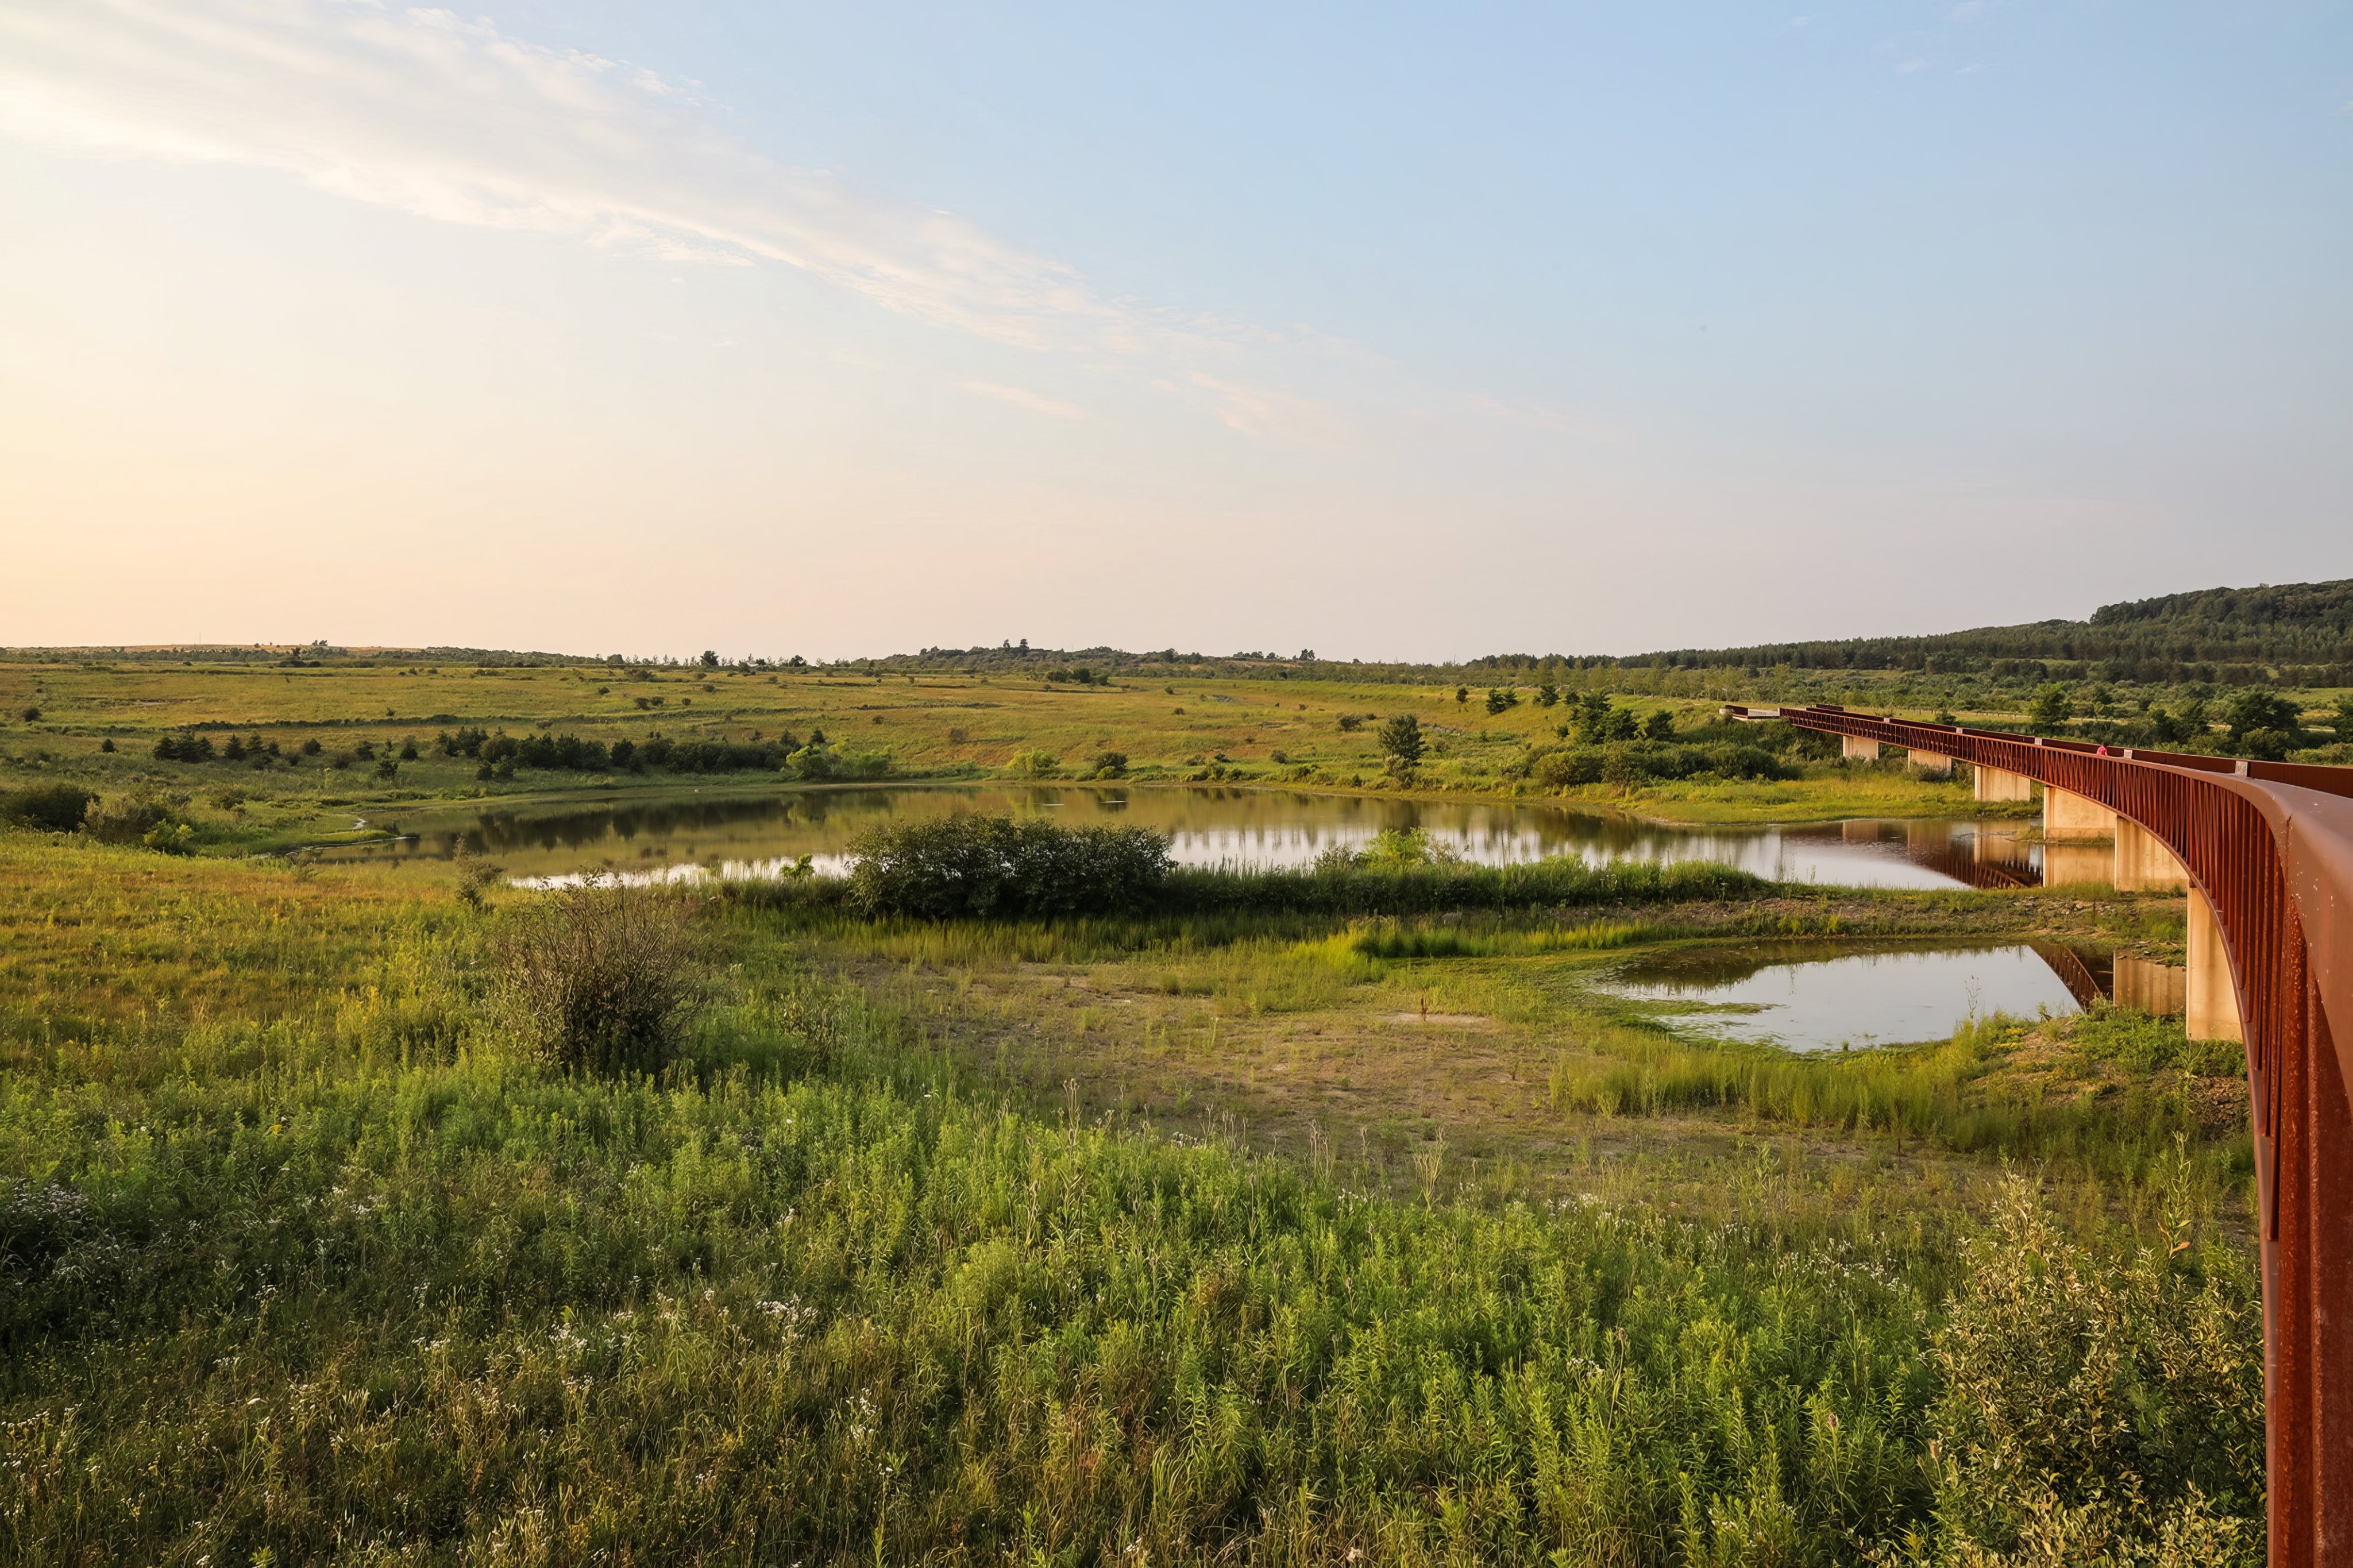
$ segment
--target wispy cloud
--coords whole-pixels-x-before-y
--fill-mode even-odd
[[[985,382],[968,381],[957,384],[963,389],[1055,417],[1082,422],[1092,417],[1087,410],[1076,405],[1021,387]]]
[[[362,0],[64,0],[0,9],[0,135],[85,153],[274,169],[321,191],[450,224],[565,235],[595,246],[638,247],[684,262],[796,267],[891,310],[1004,344],[1071,356],[1088,364],[1127,363],[1207,405],[1234,428],[1271,433],[1262,407],[1300,395],[1255,384],[1238,362],[1274,350],[1321,352],[1298,334],[1151,307],[1104,293],[1068,265],[1022,247],[955,216],[860,190],[833,174],[787,165],[719,128],[695,86],[594,55],[543,47],[443,10],[403,9]]]

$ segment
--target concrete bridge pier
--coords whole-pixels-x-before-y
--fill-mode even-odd
[[[2185,1025],[2189,1038],[2243,1042],[2244,1036],[2227,948],[2213,908],[2200,890],[2192,886],[2189,891]]]
[[[2146,891],[2187,889],[2191,884],[2187,869],[2160,840],[2129,818],[2119,816],[2116,820],[2113,882],[2119,891]]]
[[[2087,798],[2046,784],[2043,795],[2043,830],[2045,841],[2077,841],[2111,839],[2117,834],[2117,813]]]
[[[1949,755],[1914,748],[1908,754],[1910,765],[1924,775],[1938,777],[1949,777],[1953,770],[1953,760]]]
[[[1974,800],[1982,803],[2029,801],[2033,798],[2033,781],[2030,776],[1979,763],[1974,767]]]
[[[1876,761],[1880,754],[1880,742],[1852,735],[1841,735],[1841,760]]]

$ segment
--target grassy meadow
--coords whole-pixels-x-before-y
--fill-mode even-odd
[[[153,786],[186,792],[219,841],[256,849],[349,826],[345,808],[435,798],[650,786],[668,775],[530,768],[488,778],[474,759],[437,752],[435,737],[470,727],[519,736],[566,734],[641,746],[652,737],[755,744],[821,731],[832,745],[888,756],[892,777],[966,779],[1092,776],[1103,753],[1118,752],[1134,781],[1283,784],[1319,789],[1495,798],[1553,797],[1669,821],[1724,823],[1970,814],[1968,784],[1824,759],[1819,743],[1790,757],[1788,779],[1547,782],[1526,765],[1531,750],[1561,745],[1574,718],[1567,700],[1545,706],[1533,688],[1513,688],[1514,705],[1490,714],[1484,688],[1421,687],[1228,676],[1092,683],[954,674],[881,675],[744,668],[342,664],[297,668],[248,664],[0,664],[0,781],[46,771],[105,788]],[[1640,722],[1662,713],[1681,736],[1753,742],[1755,730],[1715,723],[1716,699],[1625,692],[1615,702]],[[157,760],[155,741],[182,733],[278,745],[269,766]],[[1420,720],[1429,748],[1410,782],[1391,776],[1376,734],[1380,720],[1405,711]]]
[[[1201,873],[1151,910],[970,920],[878,914],[807,882],[632,893],[681,932],[676,1048],[638,1070],[578,1071],[548,1052],[515,983],[516,955],[569,906],[448,862],[354,868],[266,851],[400,801],[602,786],[526,769],[501,780],[429,744],[459,726],[629,738],[868,732],[909,776],[997,776],[1023,752],[1125,751],[1133,776],[1182,781],[1220,752],[1245,771],[1378,769],[1340,714],[1400,710],[1400,689],[1239,680],[1108,689],[973,679],[558,669],[0,668],[16,710],[0,789],[48,781],[185,798],[186,842],[0,827],[0,1557],[28,1563],[2254,1563],[2262,1558],[2262,1351],[2243,1071],[2235,1052],[2132,1012],[1971,1019],[1933,1042],[1810,1057],[1708,1039],[1609,989],[1630,959],[1736,942],[1862,948],[2042,937],[2160,958],[2179,953],[2181,901],[2097,890],[1884,892],[1784,888],[1731,876],[1533,873],[1480,904],[1471,872],[1332,872],[1316,897]],[[1448,690],[1416,703],[1451,747],[1416,784],[1501,790],[1470,770],[1523,743],[1541,712],[1460,715]],[[278,739],[268,767],[154,759],[162,735]],[[1887,771],[1834,768],[1759,790],[1941,790]]]

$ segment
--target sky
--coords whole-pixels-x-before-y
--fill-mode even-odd
[[[2081,617],[2101,603],[2199,587],[2353,576],[2353,3],[1993,0],[1913,4],[1019,5],[549,0],[445,10],[356,0],[0,0],[0,645],[292,641],[828,658],[1005,641],[1430,660],[1502,652],[1616,653]]]

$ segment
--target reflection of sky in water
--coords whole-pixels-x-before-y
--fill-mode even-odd
[[[1746,1005],[1761,1010],[1743,1013],[1691,1012],[1671,1020],[1679,1030],[1802,1050],[1919,1042],[1947,1037],[1967,1017],[2002,1012],[2031,1017],[2045,1007],[2053,1015],[2076,1012],[2076,1001],[2049,962],[2029,946],[1809,955],[1835,950],[1802,944],[1773,944],[1674,954],[1629,966],[1608,989],[1629,998],[1698,1005]]]
[[[332,858],[448,858],[459,837],[517,879],[601,873],[649,878],[772,877],[807,855],[819,874],[839,874],[856,835],[879,823],[976,811],[1043,815],[1072,826],[1128,822],[1166,833],[1181,865],[1303,868],[1332,847],[1362,847],[1384,829],[1422,828],[1435,846],[1478,864],[1501,865],[1572,855],[1588,862],[1713,860],[1774,879],[1849,886],[1931,888],[1956,886],[1961,866],[2002,866],[2014,879],[2035,880],[2036,848],[2016,843],[2016,823],[1870,822],[1756,828],[1672,828],[1546,804],[1450,804],[1257,790],[1040,785],[945,789],[890,787],[833,792],[710,793],[420,815],[388,826],[411,836],[395,847],[328,851]]]

